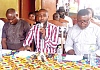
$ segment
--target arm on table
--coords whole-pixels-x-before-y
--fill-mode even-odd
[[[2,48],[5,49],[7,49],[6,38],[2,38],[1,45],[2,43]]]
[[[74,44],[71,34],[72,33],[71,30],[69,30],[65,44],[64,48],[65,48],[66,53],[70,55],[75,55],[75,52],[73,48],[73,42]]]
[[[32,48],[29,46],[25,46],[25,50],[30,51],[32,51]]]
[[[68,51],[67,54],[71,55],[75,55],[75,51],[72,49]]]
[[[24,42],[23,45],[26,51],[27,50],[32,51],[32,47],[31,49],[30,45],[32,43],[33,39],[33,33],[31,29],[28,33]]]

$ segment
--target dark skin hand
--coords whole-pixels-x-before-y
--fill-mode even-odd
[[[22,47],[17,50],[19,51],[24,51],[25,49],[26,48]]]
[[[72,49],[68,51],[67,54],[71,55],[75,55],[75,51]]]
[[[45,28],[40,28],[40,32],[42,33],[42,38],[45,38],[46,33]]]
[[[30,46],[26,46],[24,50],[31,51],[32,51],[31,47]]]

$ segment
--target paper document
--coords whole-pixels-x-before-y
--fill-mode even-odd
[[[30,56],[34,54],[36,54],[36,52],[25,51],[21,51],[17,53],[13,56],[18,57],[26,57]]]
[[[66,55],[65,59],[63,60],[72,61],[78,61],[83,59],[83,56],[81,55]]]
[[[2,54],[7,54],[11,53],[12,50],[2,49]]]

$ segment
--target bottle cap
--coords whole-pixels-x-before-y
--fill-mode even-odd
[[[62,48],[60,44],[58,47],[58,48]]]

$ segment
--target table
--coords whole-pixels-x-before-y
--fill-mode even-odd
[[[90,66],[89,62],[85,59],[84,61],[84,59],[79,61],[64,61],[60,63],[56,61],[56,55],[57,57],[56,53],[52,58],[48,58],[46,62],[42,62],[41,60],[35,59],[33,55],[32,56],[24,57],[15,57],[15,54],[19,53],[16,51],[9,51],[11,52],[7,52],[6,56],[5,54],[3,54],[2,61],[0,63],[0,70],[100,70],[100,59],[98,59],[98,63],[96,67],[94,67]],[[63,58],[65,57],[64,55]]]

